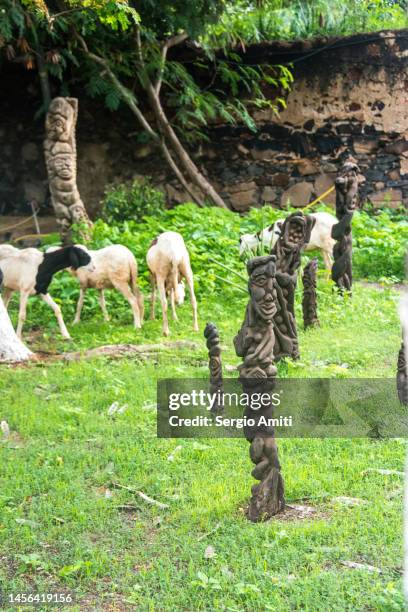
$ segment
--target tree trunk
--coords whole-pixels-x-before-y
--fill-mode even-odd
[[[147,87],[148,94],[152,109],[155,115],[157,123],[161,132],[171,147],[188,176],[195,186],[216,205],[222,208],[228,209],[228,207],[210,183],[199,170],[181,143],[177,135],[170,124],[164,112],[159,98],[152,84],[150,82]]]
[[[0,296],[0,362],[17,362],[24,361],[30,358],[32,354],[19,339],[16,335],[5,307]]]
[[[70,243],[71,228],[73,224],[79,224],[84,227],[84,237],[87,238],[87,230],[91,224],[77,187],[77,164],[75,130],[77,117],[78,101],[74,98],[57,97],[52,100],[46,118],[46,135],[44,143],[44,151],[52,201],[60,231],[63,243]]]

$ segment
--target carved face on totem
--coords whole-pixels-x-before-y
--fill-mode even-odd
[[[275,286],[275,256],[267,256],[265,257],[256,257],[248,262],[247,267],[249,278],[248,287],[251,298],[252,305],[257,315],[263,320],[268,323],[272,321],[277,311],[276,301],[277,297]]]
[[[338,217],[354,211],[356,207],[359,181],[358,180],[358,175],[359,169],[356,163],[352,161],[346,161],[343,166],[335,182],[336,188],[336,213]]]
[[[300,211],[299,213],[294,213],[287,218],[284,223],[282,229],[280,241],[287,247],[291,249],[295,248],[297,246],[301,247],[309,241],[311,233],[316,220],[312,217],[303,215]]]
[[[68,141],[71,137],[76,122],[77,108],[77,100],[72,98],[66,98],[58,97],[53,99],[49,107],[46,119],[46,131],[48,139],[58,141]]]
[[[73,179],[75,175],[74,161],[71,155],[67,154],[59,154],[54,157],[52,161],[55,173],[58,177],[67,180]]]

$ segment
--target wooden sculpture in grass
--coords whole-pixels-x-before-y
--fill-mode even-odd
[[[253,477],[261,482],[252,486],[252,495],[248,511],[248,518],[255,522],[268,519],[284,509],[284,483],[281,473],[273,427],[263,424],[273,417],[273,407],[271,393],[275,386],[276,368],[274,364],[273,351],[275,343],[274,318],[278,310],[277,302],[276,261],[274,256],[253,258],[247,263],[249,300],[246,309],[245,317],[240,330],[234,339],[234,344],[237,355],[243,359],[242,363],[239,367],[239,377],[243,391],[251,398],[258,398],[260,394],[270,394],[270,401],[258,409],[253,408],[250,403],[245,409],[244,416],[253,420],[254,425],[244,427],[245,438],[250,442],[250,457],[255,466],[252,472]]]

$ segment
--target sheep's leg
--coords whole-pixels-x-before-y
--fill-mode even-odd
[[[168,336],[169,334],[169,330],[167,314],[167,308],[168,308],[166,295],[165,284],[163,279],[158,279],[157,284],[158,291],[162,309],[163,327],[163,335]]]
[[[6,288],[5,288],[2,296],[4,305],[7,310],[8,306],[8,305],[12,296],[14,292],[13,290]]]
[[[140,318],[141,326],[142,326],[144,319],[144,310],[145,312],[144,303],[144,297],[142,293],[138,287],[136,286],[132,292],[136,299],[138,304],[140,314]]]
[[[114,287],[121,293],[131,306],[133,312],[134,320],[134,327],[140,330],[141,326],[141,320],[139,306],[138,301],[130,289],[127,283],[122,283],[114,283]]]
[[[323,249],[322,254],[326,270],[327,270],[327,278],[330,278],[330,275],[333,263],[332,257],[328,251]]]
[[[49,294],[40,294],[41,299],[52,309],[57,319],[61,334],[65,339],[70,340],[71,338],[69,333],[65,325],[61,311],[60,307],[56,304]]]
[[[184,269],[183,268],[182,273],[186,280],[188,287],[190,295],[190,300],[192,305],[193,315],[193,331],[199,331],[198,325],[197,304],[194,289],[194,285],[192,273],[188,270]]]
[[[74,325],[79,323],[80,322],[81,314],[84,302],[85,290],[81,286],[80,290],[80,294],[78,300],[75,318],[73,322]]]
[[[25,292],[21,292],[20,295],[19,313],[18,318],[18,322],[16,334],[20,340],[22,337],[22,333],[23,327],[26,317],[27,302],[28,300],[29,294]]]
[[[152,275],[151,280],[151,284],[152,292],[151,299],[151,303],[150,320],[154,320],[155,318],[155,313],[156,293],[156,284],[155,279]]]
[[[104,289],[100,290],[99,299],[100,305],[103,315],[105,321],[110,321],[110,319],[109,315],[107,311],[105,298],[105,294]]]
[[[170,292],[170,298],[172,313],[173,320],[177,321],[178,319],[176,311],[175,302],[175,290],[173,287]]]

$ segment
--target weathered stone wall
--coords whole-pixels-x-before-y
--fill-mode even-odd
[[[385,32],[369,36],[355,36],[345,40],[296,43],[288,49],[293,53],[295,83],[287,99],[287,107],[278,118],[270,110],[254,112],[259,131],[255,134],[243,128],[215,127],[210,136],[211,144],[203,147],[201,159],[218,188],[235,210],[244,211],[251,205],[266,202],[278,207],[286,205],[289,199],[294,206],[303,206],[333,185],[333,179],[344,158],[350,154],[355,157],[366,180],[361,187],[362,200],[370,199],[376,206],[381,206],[385,200],[392,206],[408,202],[408,30],[397,32]],[[284,45],[273,44],[251,48],[249,61],[270,60],[283,61],[288,50]],[[333,192],[325,200],[331,203],[335,200]]]
[[[335,173],[346,156],[352,154],[356,159],[366,179],[360,192],[379,206],[386,200],[396,207],[401,201],[408,204],[408,30],[368,35],[358,35],[347,39],[304,41],[251,46],[246,55],[248,62],[265,61],[273,64],[294,61],[295,84],[287,99],[287,107],[278,118],[270,111],[254,111],[259,130],[255,134],[245,128],[217,125],[209,131],[209,142],[191,150],[192,155],[234,210],[243,211],[266,202],[278,207],[290,200],[296,206],[303,206],[332,185]],[[159,152],[151,146],[137,143],[137,126],[126,110],[111,115],[97,102],[87,100],[79,94],[78,141],[78,187],[88,210],[95,216],[106,183],[148,175],[166,192],[170,204],[188,199],[162,162],[158,163]],[[34,108],[38,107],[38,90],[32,75],[11,73],[1,75],[9,95],[0,99],[0,211],[23,210],[25,202],[33,197],[42,203],[47,202],[48,190],[42,148],[44,134],[43,120],[33,120]],[[26,96],[21,98],[21,78],[27,79]],[[332,194],[326,201],[334,201]]]

